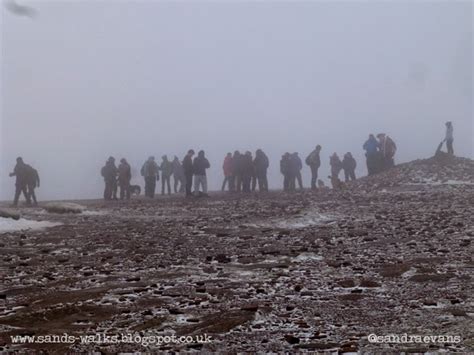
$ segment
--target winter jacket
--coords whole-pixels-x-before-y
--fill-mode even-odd
[[[25,164],[27,176],[26,178],[27,180],[27,184],[30,186],[35,187],[39,187],[40,185],[40,180],[39,176],[38,171],[31,166],[27,164]]]
[[[397,148],[395,143],[389,136],[385,136],[385,137],[379,144],[379,148],[382,153],[384,157],[388,157],[391,158],[395,155],[396,151]]]
[[[184,172],[183,167],[179,161],[180,160],[173,160],[172,164],[173,170],[173,174],[174,178],[180,179],[181,178],[184,176]]]
[[[230,156],[226,156],[223,163],[223,168],[224,176],[227,177],[232,176],[233,174],[233,158]]]
[[[243,155],[241,158],[241,165],[242,171],[241,169],[242,176],[247,177],[249,177],[254,176],[255,172],[253,163],[252,158],[250,155]]]
[[[194,175],[201,176],[205,176],[206,174],[206,169],[210,168],[210,164],[208,160],[203,156],[199,156],[194,159],[193,166],[193,171]]]
[[[162,171],[162,177],[169,177],[172,175],[173,171],[173,166],[171,162],[167,160],[166,161],[162,161],[160,168]]]
[[[158,181],[159,177],[159,167],[156,162],[152,160],[147,160],[142,167],[141,171],[141,175],[146,178],[152,177],[156,177]]]
[[[364,143],[363,148],[367,153],[368,154],[373,154],[377,152],[378,147],[378,143],[376,139],[375,138],[370,138]]]
[[[193,163],[192,158],[190,155],[186,155],[182,163],[183,170],[185,175],[188,176],[193,174]]]
[[[320,154],[316,149],[309,154],[305,160],[305,162],[308,166],[312,167],[319,168],[321,164],[320,158]]]
[[[125,183],[130,182],[131,178],[131,169],[130,165],[126,162],[122,162],[119,164],[118,171],[118,180]]]
[[[118,172],[118,170],[114,163],[112,162],[107,162],[105,166],[103,167],[101,171],[101,175],[103,176],[104,180],[109,182],[112,181],[116,180]]]
[[[342,166],[345,171],[351,171],[355,170],[356,166],[356,162],[354,158],[353,157],[346,154],[342,162]]]
[[[266,175],[268,167],[269,167],[269,160],[265,153],[262,152],[257,154],[254,160],[254,166],[256,175],[259,176]]]

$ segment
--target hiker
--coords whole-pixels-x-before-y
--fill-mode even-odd
[[[149,198],[154,198],[156,186],[156,181],[159,181],[159,167],[155,160],[155,156],[150,156],[144,164],[141,169],[141,174],[144,178],[145,182],[145,196]]]
[[[258,183],[258,187],[260,192],[268,192],[268,185],[267,172],[269,165],[269,160],[265,153],[259,148],[256,152],[255,158],[253,163],[254,167],[255,175]]]
[[[223,168],[224,178],[222,185],[221,191],[225,191],[226,183],[230,192],[231,190],[231,182],[233,174],[233,162],[232,153],[228,152],[224,160],[222,168]]]
[[[339,174],[342,169],[342,163],[340,159],[337,154],[338,153],[332,153],[334,154],[330,157],[331,175],[331,179],[339,179]]]
[[[318,178],[318,170],[320,166],[320,156],[321,146],[317,145],[315,148],[308,156],[305,160],[305,163],[310,167],[311,171],[311,189],[314,190],[316,189],[316,185]]]
[[[202,150],[198,152],[198,156],[194,160],[193,164],[194,182],[194,194],[197,196],[204,195],[202,196],[207,196],[207,182],[206,169],[210,168],[210,164],[205,156],[205,152]],[[199,190],[200,186],[202,187],[202,195]]]
[[[368,140],[364,143],[363,148],[366,152],[366,161],[368,173],[369,176],[377,173],[378,171],[378,148],[379,146],[377,141],[374,135],[370,133]]]
[[[299,157],[297,152],[294,153],[290,155],[290,166],[291,178],[290,183],[292,187],[293,191],[296,187],[296,182],[298,182],[298,186],[301,191],[303,188],[302,178],[301,171],[303,166],[300,157]]]
[[[345,181],[347,182],[351,180],[355,180],[356,178],[355,176],[356,162],[351,153],[347,152],[344,156],[342,163],[343,171],[344,169]]]
[[[195,153],[193,149],[190,149],[184,158],[182,164],[184,174],[185,178],[185,196],[188,197],[192,196],[192,190],[191,192],[192,187],[193,177],[193,162],[192,158]]]
[[[34,206],[38,205],[35,193],[35,189],[40,187],[40,180],[39,176],[38,171],[31,166],[27,164],[26,163],[27,171],[27,192],[29,197],[32,201]]]
[[[101,170],[101,174],[104,179],[105,184],[104,195],[104,200],[117,200],[117,180],[118,170],[115,164],[115,157],[109,157],[104,166]]]
[[[290,169],[289,171],[290,165],[289,167],[290,159],[290,155],[287,151],[282,157],[280,161],[280,171],[284,178],[283,181],[283,189],[284,191],[288,191],[290,187]]]
[[[27,204],[28,205],[32,204],[31,203],[30,197],[27,191],[28,175],[28,169],[22,158],[18,157],[16,160],[16,164],[13,172],[8,175],[11,177],[16,176],[15,189],[15,194],[13,204],[15,208],[18,204],[19,198],[22,192],[24,196]]]
[[[397,148],[395,143],[389,136],[384,133],[380,133],[376,136],[379,140],[378,144],[379,146],[379,150],[381,154],[381,166],[379,171],[383,171],[388,169],[394,167],[394,157]]]
[[[172,163],[168,160],[167,155],[163,155],[162,158],[162,162],[160,166],[160,170],[162,171],[161,176],[161,186],[162,184],[161,194],[164,195],[165,193],[165,185],[166,185],[168,192],[169,196],[171,193],[171,186],[170,182],[171,176],[173,173],[173,167]]]
[[[122,200],[124,199],[129,200],[131,196],[130,185],[132,175],[131,174],[131,168],[129,164],[125,158],[122,158],[118,167],[118,183],[120,190],[120,199]]]
[[[250,193],[251,191],[251,186],[252,178],[254,175],[254,168],[252,156],[250,151],[247,151],[241,158],[240,156],[241,162],[242,184],[242,191],[246,193]]]
[[[233,155],[233,182],[232,184],[234,185],[232,191],[241,192],[242,188],[242,177],[243,167],[242,165],[243,161],[243,157],[238,150],[236,150]]]
[[[453,134],[453,126],[451,121],[447,121],[445,125],[446,125],[446,129],[445,140],[448,154],[453,155],[454,155],[453,144],[454,139]]]
[[[184,171],[182,166],[177,156],[174,156],[174,160],[172,162],[173,173],[174,185],[174,193],[178,193],[179,190],[180,193],[184,192],[185,184],[185,180]],[[178,185],[179,185],[179,189],[178,190]]]

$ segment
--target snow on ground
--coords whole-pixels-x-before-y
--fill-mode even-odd
[[[50,227],[61,225],[62,224],[57,222],[28,220],[21,217],[19,220],[15,220],[6,218],[0,218],[0,234],[7,232],[27,230],[39,230]]]
[[[247,226],[256,227],[272,228],[291,229],[297,229],[304,228],[317,225],[326,224],[332,222],[336,220],[336,216],[326,215],[322,214],[313,210],[310,210],[302,214],[294,217],[278,218],[267,220],[268,221],[257,222],[250,224],[246,224]]]

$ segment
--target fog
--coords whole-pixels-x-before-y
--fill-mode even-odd
[[[211,164],[208,174],[210,190],[219,189],[222,179],[222,162],[226,152],[263,149],[270,158],[269,181],[271,188],[280,188],[279,159],[284,152],[299,152],[302,159],[318,144],[322,145],[320,177],[329,175],[329,156],[335,151],[341,156],[350,150],[358,162],[357,175],[366,175],[363,144],[369,133],[385,132],[397,142],[396,163],[432,156],[438,144],[444,137],[444,122],[453,121],[455,155],[473,157],[472,56],[473,46],[472,27],[473,7],[471,2],[387,2],[383,1],[319,2],[228,1],[220,2],[183,1],[177,2],[141,1],[17,1],[37,10],[34,18],[15,15],[2,6],[1,33],[1,135],[0,200],[13,198],[14,179],[8,177],[18,155],[39,170],[42,182],[37,194],[40,199],[96,198],[102,196],[103,184],[100,169],[109,156],[126,157],[136,172],[133,182],[143,184],[138,170],[149,155],[183,158],[189,148],[204,149]],[[309,186],[309,168],[304,166],[304,185]]]

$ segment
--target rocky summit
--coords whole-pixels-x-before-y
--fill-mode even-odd
[[[38,208],[22,209],[22,218],[55,222],[54,228],[0,233],[1,259],[0,318],[0,351],[84,352],[89,351],[116,352],[202,351],[245,352],[426,352],[439,351],[464,353],[474,351],[473,319],[472,242],[474,235],[474,162],[468,159],[440,156],[399,165],[387,172],[348,183],[339,190],[325,189],[292,193],[274,192],[244,196],[212,193],[211,198],[187,199],[179,197],[164,197],[153,200],[135,199],[129,202],[73,201],[86,207],[80,213],[60,214]],[[15,336],[65,335],[73,337],[71,342],[14,343]],[[382,337],[390,335],[445,337],[418,341],[374,340],[373,335]],[[107,338],[93,339],[97,334],[105,336],[121,335],[142,341],[111,341]],[[207,341],[168,341],[173,336],[188,339],[207,336]],[[144,341],[154,336],[166,341]],[[79,337],[92,336],[89,342]]]

